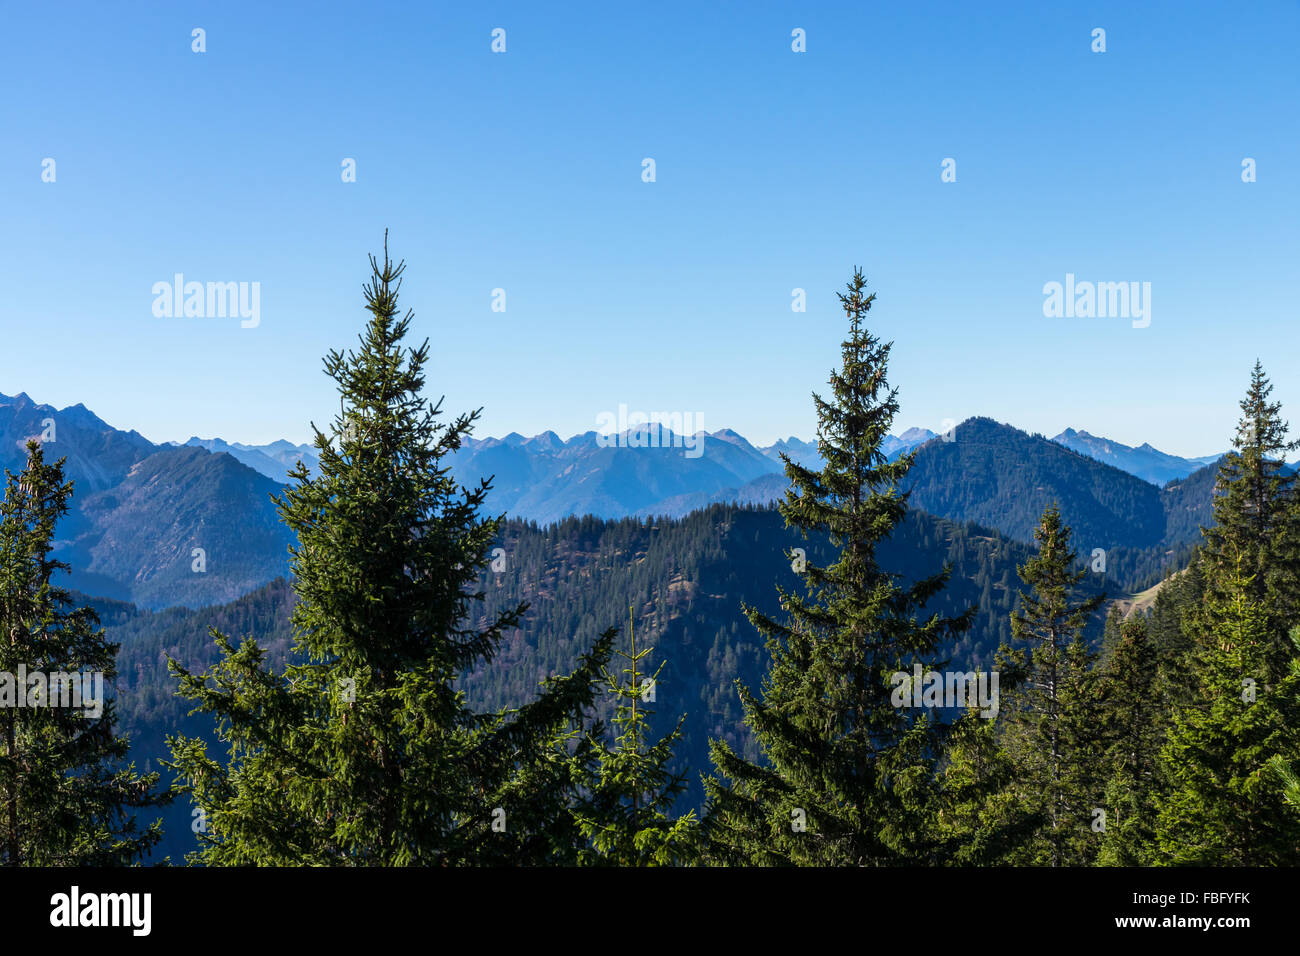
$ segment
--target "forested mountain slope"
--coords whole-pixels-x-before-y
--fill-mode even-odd
[[[920,447],[906,481],[912,507],[943,517],[989,525],[1018,540],[1029,541],[1045,506],[1056,501],[1072,530],[1078,548],[1175,548],[1198,540],[1200,524],[1209,524],[1215,466],[1207,466],[1178,482],[1168,491],[1047,439],[986,418],[973,418],[955,427],[951,441],[935,439]]]
[[[625,641],[630,606],[640,646],[653,646],[652,667],[665,662],[654,704],[656,730],[663,732],[686,713],[685,737],[677,759],[692,771],[687,805],[701,798],[696,771],[707,770],[707,739],[721,736],[742,751],[749,746],[734,686],[736,679],[756,688],[765,658],[757,635],[741,612],[741,601],[777,614],[775,583],[793,590],[801,587],[784,551],[801,546],[813,562],[826,558],[826,542],[799,540],[773,509],[715,506],[678,520],[572,518],[546,527],[511,520],[503,530],[497,571],[484,575],[482,621],[523,600],[531,605],[521,628],[507,636],[493,665],[465,676],[464,688],[478,707],[512,706],[532,698],[543,678],[565,672],[605,627],[618,626]],[[121,649],[117,687],[122,727],[132,735],[134,757],[140,764],[165,758],[164,735],[182,729],[191,734],[205,730],[186,716],[187,704],[173,695],[165,660],[171,655],[193,669],[208,666],[219,657],[207,629],[215,626],[236,641],[252,634],[281,661],[290,639],[288,623],[294,595],[284,580],[278,580],[228,604],[196,610],[143,611],[121,602],[92,599]],[[951,582],[932,610],[952,614],[972,605],[979,608],[973,630],[941,653],[963,668],[987,668],[998,643],[1009,638],[1008,618],[1019,586],[1016,567],[1030,556],[1030,548],[991,530],[911,512],[879,554],[882,565],[912,580],[949,564],[954,568]],[[164,852],[177,854],[190,847],[188,807],[170,809]],[[1088,575],[1087,589],[1124,590],[1112,575]],[[1101,616],[1092,629],[1100,640]]]

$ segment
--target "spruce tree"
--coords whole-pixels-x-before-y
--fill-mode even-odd
[[[998,662],[1003,686],[1011,691],[1004,722],[1006,746],[1016,765],[1015,785],[1025,807],[1036,808],[1043,821],[1042,829],[1014,856],[1014,862],[1056,866],[1090,863],[1098,848],[1092,826],[1102,795],[1097,773],[1101,757],[1100,718],[1090,668],[1096,657],[1083,635],[1088,620],[1105,596],[1075,597],[1086,570],[1077,567],[1077,555],[1070,545],[1071,532],[1054,503],[1047,507],[1034,534],[1040,550],[1018,572],[1029,591],[1021,590],[1019,610],[1011,615],[1012,644],[999,649]]]
[[[1105,792],[1106,827],[1097,863],[1118,866],[1147,866],[1159,861],[1154,845],[1155,802],[1162,789],[1158,756],[1168,730],[1169,704],[1159,696],[1159,655],[1145,618],[1135,618],[1122,623],[1117,643],[1100,671],[1100,695],[1109,735],[1104,770],[1108,777]]]
[[[1293,766],[1282,755],[1275,755],[1271,758],[1270,763],[1282,786],[1282,791],[1288,804],[1298,813],[1300,813],[1300,762]],[[1290,632],[1290,637],[1295,653],[1289,665],[1289,672],[1296,685],[1300,687],[1300,625]]]
[[[787,620],[778,621],[746,605],[746,616],[764,638],[772,662],[758,697],[739,685],[745,716],[762,756],[756,763],[742,758],[723,741],[710,742],[715,774],[707,779],[709,852],[716,861],[749,864],[868,865],[933,863],[940,844],[934,788],[935,763],[941,746],[936,725],[929,715],[893,705],[892,678],[897,671],[911,674],[913,663],[933,664],[939,646],[968,628],[973,610],[956,619],[922,614],[924,605],[946,585],[948,569],[908,585],[879,565],[875,550],[905,516],[907,496],[899,487],[911,463],[911,454],[890,463],[881,445],[898,410],[896,391],[886,381],[890,344],[882,344],[863,325],[875,295],[865,294],[866,277],[857,269],[840,299],[849,323],[840,370],[831,372],[832,401],[813,395],[818,418],[818,448],[826,465],[816,472],[782,457],[791,486],[778,507],[787,524],[805,536],[826,534],[839,558],[826,568],[807,561],[802,595],[777,589]]]
[[[128,865],[142,858],[162,837],[161,819],[138,829],[133,811],[165,806],[168,796],[157,792],[158,773],[136,774],[133,764],[124,765],[129,740],[115,733],[115,705],[107,695],[114,676],[118,646],[108,641],[92,608],[75,606],[70,592],[53,581],[68,565],[51,557],[57,524],[66,515],[73,485],[64,479],[63,460],[47,465],[40,443],[28,441],[26,466],[19,476],[5,470],[5,495],[0,507],[0,709],[3,755],[0,759],[0,859],[7,865],[68,866]]]
[[[1169,577],[1163,582],[1147,622],[1150,637],[1155,648],[1158,662],[1155,693],[1166,709],[1164,717],[1167,725],[1173,712],[1191,703],[1195,696],[1195,651],[1201,631],[1198,622],[1203,615],[1202,608],[1206,591],[1204,556],[1198,551],[1187,568]]]
[[[1270,760],[1270,765],[1279,780],[1285,800],[1295,813],[1300,814],[1300,761],[1292,765],[1283,755],[1274,755]],[[1296,652],[1289,666],[1290,675],[1297,686],[1300,686],[1300,625],[1291,631],[1290,637]]]
[[[1099,666],[1105,666],[1114,652],[1121,639],[1122,626],[1124,622],[1123,614],[1118,603],[1111,605],[1105,620],[1101,649],[1098,659]]]
[[[320,466],[314,478],[301,463],[277,504],[282,519],[298,538],[290,557],[295,592],[293,657],[283,670],[274,670],[251,638],[236,648],[225,635],[213,632],[224,658],[206,674],[193,674],[173,661],[182,693],[215,719],[228,753],[224,762],[213,759],[200,739],[171,740],[179,790],[192,796],[207,822],[197,860],[213,864],[420,865],[571,862],[574,849],[567,762],[553,745],[556,735],[591,704],[597,679],[609,658],[614,632],[606,632],[571,674],[549,680],[537,700],[516,709],[483,713],[472,710],[457,680],[472,668],[490,666],[501,637],[521,624],[527,605],[508,608],[490,620],[474,612],[485,596],[479,585],[502,519],[479,516],[490,482],[465,489],[452,478],[447,457],[460,448],[479,412],[440,422],[441,407],[422,398],[430,344],[402,347],[413,315],[398,316],[397,298],[404,266],[389,260],[386,239],[383,263],[371,258],[372,278],[364,290],[369,319],[356,351],[328,353],[324,371],[338,383],[342,406],[329,435],[314,428]]]
[[[1213,630],[1203,636],[1196,653],[1197,693],[1192,705],[1178,711],[1159,759],[1170,788],[1156,800],[1155,844],[1164,863],[1210,866],[1295,865],[1300,862],[1300,817],[1288,806],[1275,769],[1280,762],[1294,767],[1300,750],[1295,728],[1300,725],[1300,668],[1291,668],[1275,682],[1266,676],[1273,647],[1266,611],[1257,600],[1258,591],[1245,558],[1209,599]]]
[[[1300,773],[1286,763],[1284,759],[1275,756],[1272,760],[1273,768],[1282,783],[1283,791],[1286,801],[1296,812],[1300,813]]]
[[[587,732],[573,759],[581,797],[575,804],[573,814],[585,843],[578,860],[581,865],[646,866],[687,864],[695,860],[697,831],[694,810],[675,818],[671,814],[675,798],[686,789],[685,775],[668,770],[677,743],[682,739],[683,715],[672,732],[653,743],[649,743],[649,718],[655,713],[643,705],[656,695],[663,663],[649,676],[639,670],[652,648],[637,649],[633,622],[629,618],[630,652],[616,652],[627,664],[621,676],[607,670],[604,678],[608,689],[619,701],[612,723],[616,734],[612,747],[605,738],[605,725],[598,723]]]
[[[1209,595],[1206,608],[1235,606],[1228,596],[1238,571],[1250,581],[1250,599],[1264,616],[1264,626],[1270,638],[1266,663],[1274,673],[1284,667],[1292,652],[1286,634],[1300,613],[1300,498],[1297,494],[1295,474],[1285,467],[1285,454],[1300,447],[1300,442],[1287,440],[1288,427],[1281,417],[1281,404],[1268,400],[1274,388],[1256,361],[1246,396],[1240,403],[1241,415],[1232,449],[1221,463],[1216,482],[1213,525],[1204,530],[1203,558]],[[1215,619],[1201,615],[1197,622],[1200,630],[1214,629]]]
[[[1004,862],[1042,826],[1041,807],[1025,805],[1015,786],[1016,764],[1004,746],[999,720],[984,716],[973,707],[954,724],[946,745],[942,781],[943,806],[938,819],[946,843],[945,862],[956,866],[996,865]]]

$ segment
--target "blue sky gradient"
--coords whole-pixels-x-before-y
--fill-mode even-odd
[[[429,390],[452,410],[485,406],[478,434],[589,431],[601,411],[696,411],[709,431],[730,426],[758,443],[815,431],[809,392],[822,389],[846,329],[834,294],[860,264],[878,297],[871,327],[894,346],[891,376],[903,403],[896,430],[984,414],[1049,436],[1069,426],[1182,455],[1204,455],[1227,447],[1253,360],[1261,357],[1291,418],[1300,426],[1296,280],[1300,258],[1300,4],[753,4],[368,4],[294,5],[225,2],[11,5],[0,33],[4,149],[0,151],[1,389],[60,406],[82,402],[111,423],[159,441],[218,435],[232,441],[304,440],[338,408],[319,359],[329,348],[352,344],[364,318],[360,289],[387,226],[392,251],[409,262],[402,302],[416,311],[415,333],[435,339]],[[1151,282],[1153,320],[1044,318],[1042,286],[1069,273],[1082,280]],[[178,272],[195,281],[259,281],[262,320],[155,317],[151,287]],[[1258,182],[1241,182],[1242,158],[1257,160]],[[494,27],[507,30],[507,53],[490,52]],[[206,29],[207,53],[191,52],[192,28]],[[807,312],[790,311],[794,287],[807,289]],[[807,53],[791,52],[793,28],[807,30]],[[356,158],[357,182],[340,181],[343,158]],[[957,182],[939,181],[944,158],[957,160]],[[642,158],[655,158],[657,182],[641,182]],[[1106,29],[1106,53],[1091,52],[1093,28]],[[492,289],[506,289],[507,311],[491,311]],[[43,158],[56,160],[56,182],[41,182]]]

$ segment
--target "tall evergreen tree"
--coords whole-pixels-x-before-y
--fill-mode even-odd
[[[1246,396],[1240,403],[1241,415],[1232,448],[1219,468],[1214,501],[1214,525],[1204,530],[1203,556],[1210,598],[1206,609],[1235,607],[1229,596],[1239,570],[1250,582],[1250,599],[1264,616],[1264,625],[1269,636],[1267,664],[1275,672],[1285,667],[1291,651],[1286,633],[1300,614],[1300,508],[1294,474],[1283,466],[1286,453],[1300,447],[1300,442],[1287,440],[1288,427],[1281,417],[1281,404],[1269,400],[1273,387],[1256,361]],[[1202,632],[1213,628],[1217,622],[1202,615],[1197,625]]]
[[[956,722],[947,743],[942,778],[943,807],[938,818],[947,847],[945,862],[955,866],[996,865],[1005,862],[1043,825],[1041,807],[1025,804],[1015,786],[1016,763],[1004,747],[1001,724],[972,708]]]
[[[1146,621],[1138,616],[1122,623],[1118,640],[1100,675],[1100,694],[1109,733],[1104,770],[1108,777],[1105,792],[1106,827],[1098,860],[1101,865],[1144,866],[1159,862],[1154,845],[1155,802],[1162,788],[1158,754],[1168,731],[1169,707],[1159,694],[1159,655]]]
[[[653,743],[649,743],[649,719],[653,712],[644,705],[656,696],[662,664],[649,676],[639,670],[652,648],[637,649],[633,622],[629,619],[630,652],[617,651],[627,664],[621,675],[606,671],[607,689],[619,699],[613,722],[616,737],[611,747],[600,723],[586,733],[584,743],[575,753],[575,766],[581,797],[575,804],[574,816],[586,844],[578,859],[584,865],[642,866],[692,863],[696,855],[696,818],[693,810],[675,818],[671,814],[675,798],[686,789],[684,774],[669,771],[676,744],[682,739],[683,715],[672,732]]]
[[[1186,569],[1169,577],[1163,582],[1147,622],[1149,635],[1157,655],[1156,698],[1164,704],[1166,724],[1174,711],[1192,703],[1195,698],[1195,651],[1201,631],[1198,623],[1206,591],[1204,556],[1198,551]]]
[[[1091,826],[1102,795],[1097,775],[1102,746],[1094,684],[1089,669],[1097,657],[1085,641],[1084,630],[1090,616],[1104,600],[1104,594],[1076,598],[1075,592],[1088,571],[1076,567],[1077,555],[1070,545],[1071,532],[1055,504],[1047,507],[1034,534],[1040,551],[1018,570],[1029,591],[1020,590],[1020,609],[1011,616],[1012,644],[1000,649],[998,657],[1002,683],[1011,690],[1011,702],[1004,720],[1007,747],[1016,765],[1015,784],[1024,806],[1040,808],[1044,827],[1026,844],[1016,862],[1057,866],[1090,863],[1098,848]]]
[[[1275,755],[1271,758],[1270,763],[1282,786],[1282,791],[1287,802],[1296,813],[1300,814],[1300,763],[1292,765],[1283,755]],[[1296,685],[1300,687],[1300,625],[1291,631],[1290,636],[1296,654],[1290,662],[1289,673]]]
[[[571,674],[551,680],[536,701],[515,710],[479,714],[470,708],[457,680],[471,668],[489,666],[503,634],[519,626],[526,604],[483,621],[472,614],[485,594],[476,587],[497,536],[499,519],[479,517],[490,482],[464,489],[451,476],[446,457],[460,448],[479,412],[440,422],[441,408],[421,398],[430,343],[403,348],[412,313],[398,317],[397,297],[404,265],[389,260],[386,239],[383,263],[371,258],[372,277],[364,293],[369,320],[356,351],[329,353],[324,370],[338,383],[342,405],[330,436],[314,428],[320,468],[314,478],[300,463],[278,505],[281,518],[298,537],[290,557],[295,592],[293,660],[280,673],[268,667],[264,651],[249,639],[236,649],[225,635],[212,634],[225,656],[208,674],[193,674],[173,661],[182,693],[215,718],[229,753],[224,763],[210,757],[202,740],[171,739],[179,791],[190,794],[207,822],[198,859],[206,863],[398,865],[570,861],[574,849],[565,761],[552,745],[557,732],[590,705],[601,670],[609,659],[614,632],[606,632]]]
[[[1124,619],[1123,614],[1118,603],[1111,605],[1106,617],[1100,654],[1098,660],[1099,667],[1106,665],[1121,640],[1121,636]]]
[[[1194,704],[1179,711],[1160,754],[1160,767],[1170,782],[1169,791],[1157,797],[1155,839],[1164,863],[1209,866],[1295,865],[1300,862],[1300,818],[1287,804],[1275,770],[1278,761],[1293,765],[1300,753],[1295,727],[1300,726],[1300,670],[1291,670],[1276,683],[1265,677],[1273,647],[1266,613],[1257,600],[1255,583],[1246,572],[1246,558],[1211,598],[1210,617],[1215,627],[1202,639],[1196,654],[1197,694]]]
[[[64,480],[63,460],[47,465],[40,443],[28,441],[26,466],[19,476],[5,470],[5,495],[0,507],[0,734],[0,861],[8,865],[69,866],[127,865],[143,857],[161,838],[161,819],[138,829],[133,811],[161,807],[169,798],[157,792],[158,773],[140,774],[124,762],[129,742],[114,732],[115,707],[106,694],[116,672],[117,645],[108,642],[93,609],[74,606],[69,590],[54,584],[54,575],[69,566],[51,557],[57,524],[67,512],[73,483]]]
[[[898,488],[912,461],[910,454],[890,463],[881,446],[899,406],[886,378],[890,345],[880,343],[863,325],[875,295],[865,294],[866,278],[857,269],[840,299],[849,323],[849,336],[842,344],[842,368],[831,373],[832,401],[813,395],[818,417],[818,448],[826,465],[815,472],[782,456],[791,486],[779,508],[787,524],[804,534],[826,533],[840,556],[831,566],[806,562],[803,596],[777,590],[788,619],[781,623],[747,606],[745,614],[764,638],[772,660],[759,697],[739,686],[745,717],[761,751],[760,762],[747,761],[721,740],[710,745],[717,773],[706,780],[710,853],[718,861],[762,864],[871,865],[933,862],[939,842],[933,786],[939,734],[931,717],[892,704],[892,675],[932,661],[940,644],[967,629],[974,609],[960,618],[920,617],[925,604],[945,586],[948,569],[907,586],[877,563],[876,548],[905,517],[907,496]]]

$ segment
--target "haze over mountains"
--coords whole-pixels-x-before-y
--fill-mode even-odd
[[[271,498],[298,459],[315,468],[315,450],[283,441],[255,447],[214,438],[155,445],[136,432],[114,429],[81,405],[58,410],[23,396],[0,396],[0,466],[21,470],[26,438],[47,435],[47,455],[67,458],[67,476],[77,484],[70,513],[61,526],[58,556],[73,566],[71,585],[82,591],[155,609],[175,605],[194,607],[229,601],[287,572],[290,535],[278,521]],[[949,520],[976,522],[1027,542],[1046,502],[1058,500],[1081,548],[1174,549],[1196,538],[1200,524],[1208,523],[1214,468],[1163,454],[1147,445],[1134,449],[1071,429],[1051,441],[987,419],[967,420],[942,437],[920,428],[889,438],[884,447],[891,458],[915,449],[917,458],[907,480],[912,507]],[[448,464],[464,485],[494,475],[489,509],[544,525],[573,515],[678,517],[719,502],[766,505],[783,497],[787,486],[780,453],[814,469],[821,464],[814,444],[791,437],[761,448],[728,428],[705,436],[695,455],[679,436],[641,426],[612,439],[590,431],[562,441],[554,432],[469,440]],[[1163,488],[1104,459],[1151,475],[1157,467],[1180,477]]]
[[[1058,499],[1082,534],[1108,548],[1176,545],[1195,538],[1198,524],[1209,521],[1209,483],[1193,482],[1196,502],[1188,502],[1188,488],[1161,489],[1146,477],[1157,464],[1180,482],[1208,464],[1163,454],[1145,445],[1137,449],[1069,430],[1060,437],[1081,446],[1073,451],[1066,440],[1048,440],[987,419],[974,417],[941,436],[925,429],[912,429],[883,443],[891,459],[913,449],[918,452],[906,486],[912,489],[912,506],[940,517],[976,521],[1027,542],[1045,504]],[[647,435],[644,427],[619,435],[620,447],[600,447],[594,431],[561,442],[552,431],[529,439],[516,434],[469,443],[452,460],[453,473],[466,485],[495,475],[488,501],[492,510],[544,524],[578,513],[616,519],[627,515],[679,517],[715,503],[769,504],[783,498],[788,485],[779,453],[812,469],[822,465],[815,444],[790,438],[763,449],[726,428],[705,438],[699,457],[691,458],[671,433]]]
[[[296,445],[282,439],[266,445],[248,445],[236,442],[229,443],[219,438],[205,439],[192,437],[182,445],[173,441],[166,444],[175,447],[199,447],[214,453],[225,453],[263,475],[279,482],[286,482],[288,473],[301,462],[305,463],[310,473],[314,474],[319,462],[314,446],[304,444]]]
[[[1189,459],[1167,454],[1145,443],[1135,448],[1082,431],[1068,428],[1051,440],[1080,453],[1111,465],[1154,484],[1162,486],[1172,480],[1184,478],[1203,466],[1216,462],[1222,455],[1211,455]]]
[[[16,474],[26,464],[25,441],[44,436],[48,459],[66,458],[65,476],[75,483],[68,516],[59,524],[55,556],[71,565],[70,585],[88,594],[131,601],[152,608],[174,605],[198,606],[231,600],[285,572],[290,535],[278,520],[270,496],[282,486],[225,454],[212,454],[199,447],[156,446],[137,433],[112,428],[80,404],[59,411],[23,395],[0,397],[0,466]]]
[[[591,514],[604,518],[664,516],[678,517],[714,503],[767,504],[781,497],[787,485],[781,453],[812,469],[823,464],[815,443],[791,437],[767,446],[755,446],[730,428],[703,435],[702,453],[693,458],[683,446],[683,439],[669,431],[643,426],[625,431],[613,439],[589,431],[562,442],[552,431],[529,439],[513,433],[502,439],[471,440],[452,460],[453,473],[465,484],[495,474],[489,502],[492,509],[545,524],[572,515]],[[891,460],[937,436],[927,429],[911,428],[897,436],[887,436],[882,446]],[[624,454],[634,448],[637,456]]]

